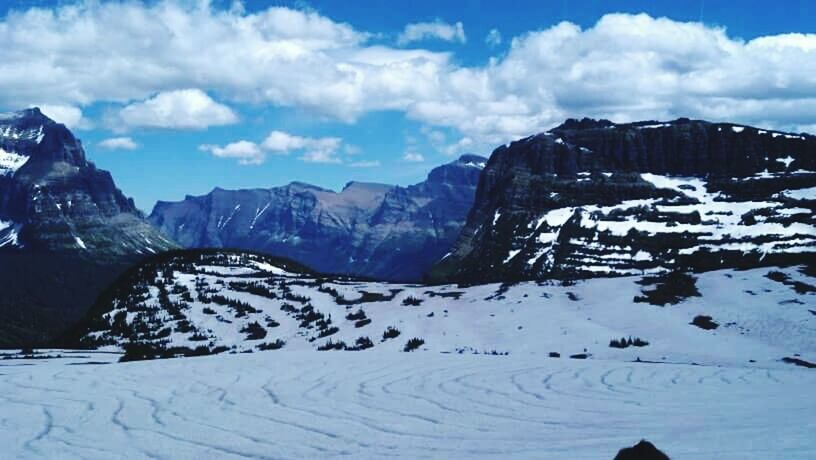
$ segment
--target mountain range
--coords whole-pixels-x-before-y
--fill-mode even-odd
[[[113,285],[131,301],[154,291],[139,289],[120,273],[145,272],[142,260],[180,247],[230,249],[218,261],[269,256],[291,259],[301,273],[324,273],[309,283],[315,286],[329,274],[356,277],[385,281],[471,284],[626,276],[664,276],[672,273],[809,264],[816,252],[816,137],[739,125],[683,119],[666,122],[613,123],[606,120],[570,120],[549,131],[498,147],[488,159],[469,154],[432,170],[425,181],[406,187],[353,181],[338,192],[299,182],[267,189],[225,190],[218,188],[203,196],[188,196],[180,202],[158,202],[147,219],[116,186],[111,175],[87,160],[81,142],[64,126],[49,119],[35,108],[0,116],[0,346],[46,343],[79,321],[82,325],[111,309]]]
[[[423,182],[406,187],[373,183],[351,182],[338,192],[299,182],[269,189],[225,190],[218,188],[204,196],[188,196],[180,202],[158,202],[149,217],[151,224],[186,248],[236,248],[263,252],[293,259],[323,273],[335,273],[394,281],[419,281],[427,270],[446,253],[458,236],[473,202],[480,175],[487,159],[476,155],[464,155],[453,162],[434,168]]]

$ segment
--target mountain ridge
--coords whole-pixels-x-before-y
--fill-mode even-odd
[[[641,122],[617,124],[605,120],[573,119],[549,131],[509,143],[494,150],[483,173],[471,213],[453,250],[430,270],[425,279],[432,282],[484,282],[555,277],[584,277],[645,273],[682,268],[707,269],[794,262],[816,251],[816,230],[813,219],[816,179],[816,137],[725,123],[715,123],[681,118],[670,122]],[[714,253],[719,257],[698,257]]]
[[[469,153],[450,163],[434,168],[425,181],[405,187],[371,182],[350,181],[338,192],[298,181],[280,187],[228,190],[217,188],[205,195],[188,197],[178,202],[158,202],[148,218],[152,224],[187,248],[222,247],[251,249],[297,260],[321,272],[336,273],[403,281],[417,281],[432,263],[444,253],[457,235],[470,208],[482,168],[487,159]]]

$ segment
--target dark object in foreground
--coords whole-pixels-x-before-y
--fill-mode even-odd
[[[816,368],[816,364],[797,358],[790,357],[786,357],[782,359],[783,362],[788,363],[807,368]]]
[[[614,460],[670,460],[669,457],[658,449],[651,443],[645,440],[641,440],[639,443],[632,447],[625,448],[621,449],[615,457]]]

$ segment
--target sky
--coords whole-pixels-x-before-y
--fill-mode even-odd
[[[157,200],[171,201],[221,188],[273,187],[297,180],[339,190],[350,180],[406,184],[420,182],[431,168],[469,152],[488,156],[497,145],[552,128],[570,117],[606,118],[619,122],[685,117],[737,122],[798,132],[816,132],[816,3],[810,0],[770,1],[486,1],[312,1],[211,0],[121,1],[5,0],[0,6],[0,111],[39,106],[50,117],[69,126],[82,141],[90,160],[112,173],[118,186],[148,213]]]

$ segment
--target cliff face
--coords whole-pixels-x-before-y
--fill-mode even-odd
[[[187,248],[236,248],[259,251],[296,260],[321,272],[358,275],[388,280],[417,281],[427,269],[447,251],[458,235],[472,204],[481,171],[487,159],[467,154],[452,163],[435,168],[424,182],[408,187],[351,182],[340,193],[298,182],[270,189],[232,190],[216,189],[204,196],[189,196],[179,202],[158,202],[149,218],[150,223]]]
[[[556,129],[497,148],[493,153],[481,178],[472,212],[453,250],[428,273],[431,281],[479,282],[557,277],[583,277],[646,273],[680,268],[700,269],[767,264],[801,258],[816,251],[816,230],[813,214],[816,187],[816,137],[778,132],[730,124],[681,119],[666,123],[646,122],[623,124],[585,119],[569,120]]]
[[[82,314],[107,282],[111,281],[122,268],[138,260],[140,256],[177,247],[148,224],[134,205],[115,185],[110,173],[98,169],[86,159],[82,145],[64,125],[55,123],[35,108],[0,115],[0,345],[44,340],[68,325]]]
[[[77,253],[86,253],[95,258],[113,258],[161,251],[175,246],[145,222],[144,218],[134,205],[115,185],[110,173],[98,169],[86,159],[82,145],[65,126],[54,122],[41,114],[37,108],[0,116],[0,223],[0,247],[7,249]]]

